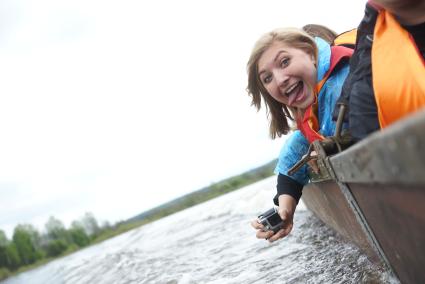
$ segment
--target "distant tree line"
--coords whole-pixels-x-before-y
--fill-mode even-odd
[[[78,221],[72,222],[70,228],[66,229],[62,222],[51,216],[45,225],[45,232],[41,235],[32,225],[26,224],[16,226],[13,233],[12,240],[8,240],[4,232],[0,229],[0,280],[4,279],[13,274],[32,267],[40,265],[52,259],[72,252],[84,247],[110,238],[135,228],[195,205],[240,188],[273,175],[273,170],[277,161],[275,160],[239,175],[228,178],[213,184],[207,187],[188,194],[129,219],[124,221],[118,222],[111,226],[106,222],[100,227],[93,214],[87,213]]]
[[[7,278],[11,273],[16,271],[20,268],[44,261],[71,252],[88,245],[104,232],[112,229],[110,225],[106,222],[100,227],[92,213],[86,213],[80,220],[72,222],[70,228],[66,229],[63,223],[54,217],[50,217],[45,225],[45,232],[40,234],[34,226],[27,224],[21,224],[16,226],[11,240],[8,239],[4,231],[0,230],[0,280]]]
[[[142,225],[159,219],[198,204],[241,188],[248,185],[274,175],[274,169],[278,160],[276,158],[268,163],[238,175],[234,176],[228,178],[212,184],[211,185],[178,198],[140,214],[126,221],[127,223],[138,222]]]

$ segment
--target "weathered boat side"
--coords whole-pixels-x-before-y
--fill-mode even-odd
[[[350,241],[355,243],[368,257],[373,262],[382,266],[383,262],[376,250],[373,246],[368,234],[364,229],[355,212],[342,192],[338,184],[333,181],[323,181],[316,183],[311,183],[303,189],[303,194],[302,199],[308,208],[325,223]]]
[[[402,283],[425,283],[425,272],[423,271],[425,262],[425,219],[424,192],[425,188],[421,185],[417,186],[386,185],[374,184],[349,184],[351,190],[376,238],[379,242],[388,260],[398,276]]]
[[[347,185],[360,211],[371,231],[372,237],[376,239],[390,265],[402,283],[425,283],[425,273],[423,269],[425,265],[425,150],[421,149],[421,145],[425,145],[425,112],[421,112],[386,129],[369,137],[345,151],[329,159],[335,178],[339,184]]]

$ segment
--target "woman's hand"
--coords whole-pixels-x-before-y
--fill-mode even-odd
[[[256,238],[269,240],[269,242],[273,242],[279,239],[286,237],[291,231],[293,227],[293,217],[296,207],[296,200],[292,196],[285,194],[279,196],[279,207],[278,212],[280,216],[283,221],[282,229],[275,233],[273,231],[269,231],[263,232],[264,226],[258,222],[258,219],[252,221],[251,224],[253,228],[257,230],[256,234]]]
[[[269,239],[272,235],[273,237],[274,232],[270,230],[268,231],[264,231],[264,227],[261,223],[260,224],[258,219],[254,219],[256,220],[251,221],[251,225],[253,228],[257,230],[256,233],[256,237],[259,239]]]
[[[271,243],[279,239],[286,237],[291,231],[293,227],[293,217],[296,207],[296,201],[292,196],[285,194],[279,196],[279,207],[278,212],[283,222],[282,228],[268,239]]]

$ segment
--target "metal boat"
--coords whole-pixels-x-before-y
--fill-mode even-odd
[[[302,198],[307,207],[329,226],[363,250],[372,262],[388,267],[398,278],[401,283],[425,283],[425,117],[425,111],[421,111],[396,123],[337,153],[329,153],[327,144],[317,141],[312,144],[318,155],[319,174],[311,174],[311,182],[303,190]]]

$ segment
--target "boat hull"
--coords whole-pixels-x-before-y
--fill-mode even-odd
[[[363,227],[362,222],[358,219],[352,206],[341,190],[337,183],[330,181],[323,181],[325,182],[311,183],[303,189],[302,199],[306,206],[310,210],[325,223],[336,231],[346,239],[357,245],[368,257],[372,262],[379,265],[383,264],[378,252],[369,239],[370,237]]]
[[[372,135],[339,154],[327,158],[319,148],[319,166],[325,167],[325,178],[314,180],[304,188],[302,197],[307,207],[326,223],[342,235],[356,244],[366,253],[372,262],[385,265],[390,268],[402,283],[425,283],[425,203],[425,149],[421,149],[425,143],[425,111],[416,114],[385,129]]]
[[[366,220],[367,221],[393,269],[398,276],[402,283],[425,283],[425,194],[425,189],[423,185],[414,185],[404,186],[402,185],[358,184],[352,183],[349,186]]]

